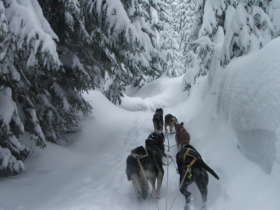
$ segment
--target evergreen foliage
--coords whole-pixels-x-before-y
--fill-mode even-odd
[[[191,70],[196,64],[192,62],[194,54],[191,49],[191,43],[198,38],[198,33],[201,23],[201,19],[202,15],[201,11],[202,7],[201,5],[201,1],[185,0],[177,0],[173,1],[169,0],[165,0],[165,9],[167,16],[166,20],[164,23],[165,28],[161,36],[162,49],[165,54],[165,58],[166,62],[165,71],[168,76],[179,76],[185,74],[190,74]]]
[[[164,29],[160,35],[160,40],[162,53],[164,58],[165,62],[163,66],[164,67],[163,69],[166,74],[171,77],[174,77],[182,75],[185,69],[183,62],[184,58],[182,52],[182,48],[180,42],[180,36],[179,32],[176,27],[177,23],[176,16],[175,17],[177,6],[177,2],[172,0],[164,0],[163,8],[164,10],[163,16],[161,19],[162,24]]]
[[[274,27],[270,19],[271,3],[272,1],[248,0],[213,0],[197,1],[193,0],[193,2],[198,2],[196,11],[200,11],[201,21],[196,22],[199,23],[199,30],[192,35],[193,37],[189,43],[187,48],[191,56],[190,63],[195,63],[195,66],[199,66],[186,76],[187,84],[190,85],[195,82],[197,77],[208,74],[210,69],[215,69],[219,66],[226,66],[234,57],[238,57],[244,55],[261,48],[273,38],[274,34]]]
[[[0,175],[14,175],[24,170],[23,160],[28,157],[30,151],[23,142],[23,138],[34,142],[41,147],[45,147],[49,141],[59,144],[65,144],[65,133],[76,131],[81,113],[88,113],[92,107],[82,98],[82,93],[91,89],[98,88],[114,103],[121,103],[121,97],[126,85],[140,86],[146,82],[161,75],[163,60],[159,52],[159,34],[162,29],[159,19],[162,8],[161,1],[148,1],[136,0],[132,1],[118,0],[27,0],[23,1],[7,0],[0,0],[0,131]]]

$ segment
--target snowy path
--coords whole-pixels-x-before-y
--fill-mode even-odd
[[[94,106],[92,117],[88,117],[82,124],[83,131],[72,136],[77,141],[68,148],[51,145],[42,153],[36,153],[27,163],[27,171],[19,176],[0,180],[0,210],[9,210],[97,210],[130,210],[165,209],[166,198],[169,206],[176,195],[176,201],[172,209],[183,209],[184,201],[177,188],[178,184],[178,177],[174,163],[169,168],[169,189],[164,181],[160,200],[149,199],[143,202],[138,201],[130,183],[126,180],[125,169],[125,160],[131,149],[142,144],[152,130],[152,109],[158,106],[164,107],[166,113],[173,113],[183,122],[191,134],[193,144],[199,149],[207,163],[217,171],[221,178],[219,183],[211,177],[209,187],[209,210],[265,210],[279,210],[277,195],[280,191],[279,172],[279,167],[275,169],[273,174],[267,175],[256,166],[242,156],[236,147],[236,138],[230,129],[216,120],[211,118],[211,109],[202,109],[203,88],[195,88],[190,98],[186,100],[187,96],[181,90],[181,78],[170,79],[162,78],[134,93],[133,97],[125,96],[123,108],[117,107],[112,104],[98,91],[91,92],[87,97]],[[200,198],[196,187],[192,187],[195,206],[198,206]],[[174,143],[174,136],[170,136],[171,145]],[[173,155],[176,151],[172,150]]]

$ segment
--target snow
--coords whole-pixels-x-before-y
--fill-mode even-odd
[[[58,40],[59,40],[58,36],[55,34],[51,27],[49,23],[44,16],[43,12],[41,8],[41,7],[37,1],[38,0],[31,0],[30,2],[33,8],[34,8],[34,12],[36,13],[37,19],[40,23],[40,27],[41,26],[43,31],[51,36],[53,39]]]
[[[184,199],[178,189],[178,177],[175,164],[171,163],[168,169],[169,182],[167,187],[167,170],[165,166],[165,175],[160,199],[156,200],[151,198],[145,201],[139,201],[125,175],[125,161],[127,156],[134,147],[141,145],[152,130],[152,121],[153,109],[159,105],[163,107],[165,112],[174,114],[179,120],[184,122],[191,135],[191,142],[201,153],[206,162],[218,173],[221,179],[217,181],[210,175],[208,210],[278,210],[280,205],[278,196],[280,183],[279,177],[280,169],[279,162],[274,167],[271,174],[267,174],[255,164],[242,155],[236,144],[237,140],[235,131],[219,117],[212,116],[215,109],[215,97],[208,95],[208,80],[204,77],[200,78],[192,89],[188,98],[186,92],[182,92],[183,77],[173,78],[164,77],[149,84],[138,90],[128,91],[124,99],[125,103],[121,106],[115,106],[98,91],[89,92],[85,97],[94,107],[92,115],[83,120],[81,132],[68,136],[74,140],[73,144],[67,147],[63,147],[51,144],[43,151],[34,150],[31,158],[25,162],[26,171],[19,176],[6,178],[0,184],[0,210],[48,210],[52,209],[61,210],[97,210],[101,209],[128,210],[166,209],[166,202],[169,210],[175,199],[173,209],[183,209]],[[200,201],[200,196],[196,187],[192,186],[194,210],[199,209]],[[169,136],[170,144],[175,144],[174,136]],[[176,152],[174,146],[170,152],[174,157]]]
[[[165,108],[166,104],[173,105],[178,103],[187,97],[187,93],[183,91],[183,84],[179,81],[181,81],[183,76],[180,77],[172,78],[171,79],[163,77],[148,84],[142,88],[137,92],[137,96],[131,97],[125,94],[122,100],[122,107],[128,110],[133,111],[141,111],[150,110],[154,111],[156,108],[161,107]],[[182,90],[180,91],[177,90]]]
[[[237,42],[248,51],[258,50],[260,41],[255,36],[261,36],[265,45],[267,36],[258,31],[249,36],[245,29],[241,31],[240,26],[246,22],[248,15],[242,6],[228,8],[226,16],[226,31],[219,28],[210,40],[208,36],[218,23],[215,16],[225,10],[224,0],[207,0],[205,8],[205,14],[199,42],[204,47],[216,47],[215,60],[208,77],[196,78],[196,84],[192,84],[198,69],[198,60],[184,77],[168,78],[164,76],[146,85],[140,89],[128,90],[123,98],[123,103],[119,106],[115,106],[98,90],[89,92],[85,97],[93,106],[93,113],[82,121],[83,131],[66,136],[74,142],[70,145],[60,146],[49,143],[46,149],[33,148],[32,156],[26,162],[24,172],[16,177],[2,178],[0,184],[0,210],[75,210],[108,209],[121,210],[172,209],[183,209],[184,199],[178,189],[179,179],[174,162],[165,168],[165,175],[160,200],[151,199],[139,201],[125,175],[125,161],[127,156],[134,147],[141,145],[152,130],[152,112],[159,107],[164,108],[165,113],[173,113],[191,134],[191,142],[201,153],[206,162],[218,173],[221,178],[219,182],[210,176],[208,210],[280,210],[279,198],[280,148],[279,75],[279,58],[280,39],[276,39],[262,50],[240,59],[236,59],[225,69],[214,69],[214,64],[218,64],[223,52],[231,59],[231,44]],[[34,52],[29,58],[30,65],[36,62],[35,56],[40,44],[44,44],[42,50],[49,52],[58,63],[60,62],[56,51],[56,45],[53,39],[58,39],[44,18],[37,0],[6,0],[11,3],[9,8],[4,11],[9,22],[9,30],[19,36],[20,47],[26,37]],[[120,0],[99,0],[90,2],[98,14],[106,12],[106,20],[99,20],[108,23],[108,33],[112,33],[109,38],[115,39],[124,31],[131,42],[138,41],[146,50],[153,51],[148,33],[152,30],[145,26],[143,17],[131,23]],[[6,124],[13,120],[24,130],[23,125],[15,115],[16,107],[12,99],[10,88],[0,89],[0,119]],[[0,147],[0,169],[9,167],[19,171],[24,170],[23,163],[16,160],[9,150]],[[69,105],[64,90],[54,84],[55,93],[63,100],[63,108],[69,111]],[[200,209],[200,196],[196,187],[192,185],[193,199],[193,210]],[[149,67],[149,56],[142,55],[132,59]],[[72,56],[73,60],[64,63],[83,69],[78,58]],[[36,124],[38,119],[34,109],[28,109],[32,122]],[[265,14],[260,14],[260,21],[272,28]],[[41,128],[37,125],[34,131],[45,141]],[[184,82],[192,85],[190,92],[184,92]],[[169,135],[167,139],[172,146],[176,143],[173,135]],[[156,9],[152,13],[153,24],[157,22]],[[44,104],[51,107],[44,95],[40,98]],[[20,148],[20,143],[12,139],[12,143]],[[256,7],[252,14],[262,13]],[[174,157],[176,152],[173,146],[170,152]],[[233,39],[235,32],[239,37]],[[72,21],[69,13],[68,22]],[[2,12],[1,20],[5,19]],[[247,46],[250,41],[252,45]]]
[[[273,21],[274,26],[275,24],[277,34],[279,34],[280,30],[280,1],[278,0],[274,0],[272,3],[272,16],[271,14]]]
[[[2,120],[4,124],[8,125],[10,122],[12,118],[14,113],[16,110],[16,105],[12,98],[12,92],[10,88],[6,87],[7,88],[0,88],[0,123]]]
[[[0,3],[0,38],[2,42],[2,39],[6,36],[7,36],[8,31],[7,20],[5,16],[5,10],[2,0]]]
[[[24,165],[22,161],[15,160],[17,159],[11,154],[10,150],[3,148],[0,145],[0,170],[4,170],[8,168],[9,170],[13,170],[19,173],[20,172],[24,170]],[[0,208],[1,210],[1,205]]]
[[[111,41],[118,41],[119,35],[124,32],[126,37],[130,42],[139,41],[145,48],[151,44],[150,39],[142,30],[142,25],[138,27],[131,22],[127,14],[121,1],[119,0],[106,0],[105,2],[102,0],[98,0],[94,2],[87,2],[89,10],[93,13],[97,13],[99,20],[99,25],[108,24],[107,32],[113,40]],[[101,19],[105,16],[105,21]]]
[[[44,16],[41,8],[36,0],[20,0],[16,1],[12,0],[7,0],[10,4],[8,8],[6,8],[6,16],[9,23],[9,29],[12,34],[16,36],[18,47],[23,47],[26,43],[31,51],[28,60],[28,65],[33,66],[37,62],[35,58],[39,50],[43,53],[45,53],[50,56],[50,58],[56,65],[60,65],[59,57],[57,53],[56,44],[54,39],[58,40],[58,38],[51,28]],[[47,65],[49,63],[44,63]]]
[[[216,90],[220,92],[218,104],[219,110],[230,123],[236,131],[239,138],[241,148],[248,157],[260,164],[265,171],[270,172],[273,166],[276,156],[276,143],[280,137],[278,133],[280,126],[280,113],[279,109],[280,99],[279,93],[280,89],[279,81],[280,73],[280,65],[278,56],[280,45],[280,39],[278,38],[271,42],[262,50],[239,59],[234,60],[221,74],[222,79],[221,89]]]

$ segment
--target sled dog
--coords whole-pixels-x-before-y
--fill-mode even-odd
[[[173,133],[173,129],[175,128],[175,124],[177,123],[177,118],[171,114],[167,114],[166,116],[165,114],[165,131],[167,134],[168,130],[169,127],[169,133]]]
[[[145,142],[145,149],[142,145],[132,150],[130,155],[127,157],[126,166],[126,174],[129,181],[132,181],[132,183],[136,192],[140,198],[145,199],[149,196],[149,182],[152,187],[152,196],[159,198],[164,172],[162,159],[164,155],[164,143],[163,145],[164,139],[163,134],[159,134],[154,132],[154,133],[150,134],[148,138]]]
[[[176,123],[175,125],[176,135],[175,133],[175,138],[177,146],[178,152],[182,147],[184,145],[186,145],[190,143],[190,136],[186,129],[184,128],[184,124],[182,121],[180,124]]]
[[[163,110],[162,108],[158,108],[158,110],[157,108],[153,116],[153,118],[154,132],[158,132],[159,133],[163,131]]]
[[[181,150],[177,153],[176,158],[177,165],[179,176],[180,174],[180,192],[184,195],[186,204],[185,205],[185,210],[189,210],[190,197],[191,193],[189,192],[188,191],[188,187],[191,183],[195,182],[201,194],[203,203],[203,209],[207,208],[206,207],[207,195],[208,192],[207,189],[209,177],[207,171],[217,179],[219,179],[218,175],[202,160],[201,156],[195,148],[190,145],[184,145]]]

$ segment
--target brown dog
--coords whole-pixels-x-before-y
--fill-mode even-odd
[[[190,136],[186,129],[184,128],[184,124],[182,121],[180,124],[176,123],[175,126],[176,133],[175,138],[177,145],[178,150],[180,150],[184,145],[188,145],[190,142]]]
[[[156,109],[154,116],[153,114],[153,119],[154,131],[158,133],[162,133],[163,131],[163,109],[161,108],[157,108],[159,109]]]
[[[168,126],[169,128],[169,132],[172,133],[173,133],[173,129],[175,128],[175,124],[177,123],[177,118],[171,114],[167,114],[166,116],[165,114],[165,131],[167,134],[168,130]]]

